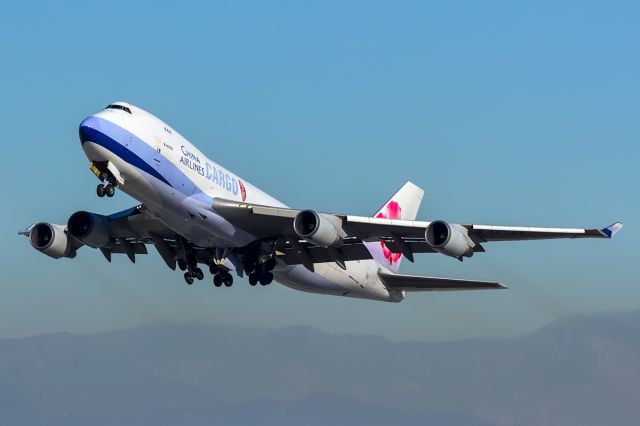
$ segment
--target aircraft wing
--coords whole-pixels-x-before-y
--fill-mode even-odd
[[[343,214],[327,214],[338,220],[345,234],[342,246],[337,249],[318,246],[295,236],[293,225],[294,220],[300,210],[251,204],[222,199],[215,199],[211,208],[230,222],[259,238],[269,238],[284,237],[287,242],[280,247],[281,256],[287,264],[304,264],[308,267],[315,263],[335,261],[339,263],[349,260],[371,259],[370,255],[363,242],[382,242],[392,252],[401,253],[412,262],[414,253],[430,253],[434,251],[427,242],[425,236],[426,229],[432,223],[427,221],[414,221],[356,216]],[[617,222],[607,227],[601,229],[494,226],[470,224],[459,225],[467,230],[469,238],[475,243],[473,252],[485,252],[484,248],[480,243],[496,241],[512,241],[569,238],[612,238],[622,227],[622,223]]]
[[[106,216],[100,216],[105,221],[109,239],[101,245],[93,248],[98,248],[110,263],[112,254],[117,253],[126,254],[133,263],[137,254],[148,254],[147,245],[154,245],[169,268],[175,269],[178,256],[184,257],[184,244],[176,234],[153,215],[145,205],[139,205],[126,210]],[[207,264],[213,253],[206,249],[195,246],[192,249],[198,260]],[[74,252],[85,244],[75,239],[64,228],[71,241]],[[32,227],[20,232],[20,234],[28,236]]]
[[[137,254],[148,254],[146,244],[154,245],[169,268],[176,269],[176,251],[180,249],[175,233],[154,217],[144,205],[139,205],[126,210],[106,216],[111,241],[104,246],[99,248],[110,263],[112,253],[125,253],[133,263]]]
[[[450,291],[475,290],[507,289],[508,288],[496,282],[490,282],[469,280],[427,277],[393,274],[389,274],[381,272],[379,275],[385,286],[389,289],[412,291]]]
[[[213,210],[231,223],[255,236],[257,240],[269,239],[275,242],[277,257],[290,265],[302,264],[312,271],[315,263],[334,262],[344,269],[346,261],[371,259],[372,255],[365,243],[381,243],[392,252],[402,254],[413,262],[415,253],[430,253],[434,251],[425,239],[425,231],[432,222],[376,218],[339,214],[324,214],[341,227],[342,241],[338,247],[325,247],[299,237],[294,230],[293,221],[300,211],[294,209],[256,205],[221,199],[215,199],[212,206]],[[99,246],[91,246],[100,250],[109,262],[113,253],[124,253],[133,263],[137,254],[147,254],[147,245],[154,245],[169,268],[176,269],[177,259],[185,259],[187,250],[195,255],[199,263],[209,264],[211,259],[218,254],[215,249],[199,247],[182,238],[166,226],[144,204],[107,216],[99,216],[106,223],[108,239]],[[473,252],[485,252],[481,243],[493,241],[508,241],[565,238],[610,238],[623,227],[621,223],[616,223],[603,229],[558,228],[543,228],[473,225],[456,225],[464,228],[473,244]],[[84,244],[70,237],[65,226],[65,231],[71,240],[72,256]],[[237,257],[230,252],[229,262],[241,273],[243,268],[237,268]],[[19,233],[28,236],[32,227]],[[434,277],[431,284],[437,284]]]

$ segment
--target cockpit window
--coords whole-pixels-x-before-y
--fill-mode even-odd
[[[131,110],[128,107],[120,105],[114,104],[110,104],[104,109],[117,109],[122,110],[130,114],[132,114]]]

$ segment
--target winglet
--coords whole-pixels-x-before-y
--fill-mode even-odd
[[[613,238],[614,235],[623,228],[623,223],[619,222],[617,222],[607,227],[600,230],[600,232],[604,235],[609,238]]]

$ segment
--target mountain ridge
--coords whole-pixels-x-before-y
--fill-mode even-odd
[[[526,335],[513,338],[427,342],[415,341],[395,341],[375,335],[336,335],[300,325],[280,329],[212,326],[204,324],[150,324],[134,328],[86,334],[58,333],[0,341],[0,423],[5,424],[115,424],[209,424],[213,419],[230,424],[264,423],[269,424],[349,424],[366,422],[370,424],[418,424],[427,421],[437,424],[503,425],[518,424],[632,424],[640,405],[640,311],[566,318]]]

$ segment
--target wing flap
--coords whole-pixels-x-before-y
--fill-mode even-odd
[[[343,221],[343,226],[345,230],[349,235],[360,238],[364,241],[377,241],[384,237],[391,237],[394,235],[399,235],[405,238],[413,238],[424,239],[425,231],[431,222],[381,218],[375,218],[347,215]]]
[[[363,260],[372,258],[370,253],[363,244],[357,244],[345,245],[339,248],[332,249],[338,252],[338,258],[328,249],[324,247],[314,246],[307,246],[303,244],[306,254],[313,263],[318,263],[335,262],[336,260],[345,261]],[[290,265],[303,264],[302,260],[296,252],[295,248],[287,248],[282,249],[281,253],[278,257],[286,263]]]
[[[451,291],[474,290],[484,290],[507,289],[502,284],[495,282],[441,278],[391,274],[380,272],[379,275],[385,286],[389,289],[411,291]]]
[[[477,242],[504,241],[521,241],[551,239],[599,238],[608,238],[601,230],[597,229],[563,228],[522,227],[508,226],[500,226],[478,225],[464,225],[469,231],[470,236]]]
[[[299,210],[292,209],[249,204],[220,198],[215,198],[212,205],[212,209],[230,222],[259,239],[287,235],[293,231],[293,221]]]

